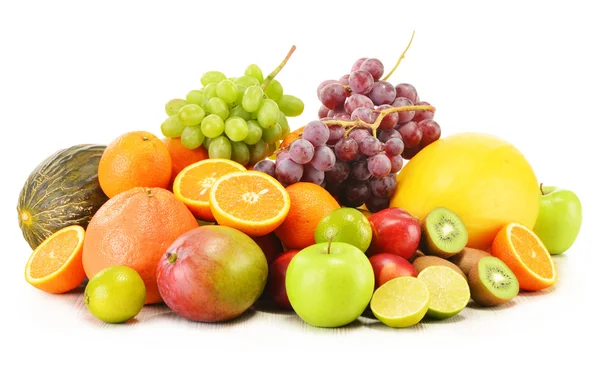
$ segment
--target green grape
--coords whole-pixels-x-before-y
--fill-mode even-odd
[[[178,116],[181,122],[182,123],[187,126],[197,125],[201,123],[205,116],[205,111],[199,106],[195,104],[189,104],[179,109]]]
[[[258,86],[250,86],[245,90],[243,99],[242,100],[242,105],[245,110],[249,112],[253,112],[258,111],[262,104],[263,100],[263,90]]]
[[[212,114],[216,114],[220,116],[222,120],[224,120],[228,117],[229,113],[229,107],[225,101],[218,97],[213,97],[208,101],[207,106],[207,111]]]
[[[204,140],[202,144],[203,147],[208,151],[209,146],[212,140],[211,138],[205,136]]]
[[[204,135],[209,138],[215,138],[219,136],[223,133],[225,126],[223,119],[219,116],[215,114],[210,114],[204,118],[201,124],[201,130]]]
[[[208,108],[208,103],[212,98],[217,97],[217,93],[216,91],[218,83],[211,83],[202,89],[203,93],[203,99],[201,107],[202,106],[206,111]]]
[[[225,133],[230,140],[235,142],[242,141],[248,136],[249,129],[247,124],[245,120],[239,117],[230,117],[225,122]]]
[[[281,125],[282,128],[281,139],[283,139],[289,134],[291,130],[289,124],[285,115],[280,111],[279,115],[278,124]]]
[[[233,81],[235,84],[236,79],[238,78],[236,77],[228,77],[227,80]]]
[[[250,64],[246,69],[244,73],[244,75],[253,77],[261,84],[263,83],[264,79],[262,71],[259,66],[255,64]]]
[[[248,164],[250,157],[249,149],[247,145],[243,142],[232,142],[231,144],[232,148],[231,159],[245,166]]]
[[[258,116],[258,111],[254,112],[253,112],[251,116],[251,119],[256,120],[257,120]]]
[[[182,124],[176,113],[175,115],[169,116],[161,125],[161,132],[165,137],[174,138],[180,137],[182,133],[186,126]]]
[[[235,83],[246,87],[255,86],[260,86],[260,82],[255,78],[251,76],[245,75],[242,76],[237,78]]]
[[[218,83],[226,79],[226,77],[222,72],[216,71],[208,71],[201,76],[201,82],[203,86],[206,86],[211,83]]]
[[[249,146],[250,158],[249,164],[253,165],[267,157],[267,145],[263,140],[259,140],[256,144]]]
[[[272,142],[274,143],[268,143],[267,146],[267,156],[269,156],[273,155],[273,154],[278,147],[276,142]]]
[[[276,102],[269,99],[264,100],[262,105],[258,111],[257,119],[262,128],[269,128],[274,126],[277,122],[279,118],[279,108]]]
[[[186,95],[186,99],[188,103],[195,104],[200,106],[202,105],[203,97],[203,91],[199,90],[192,90]]]
[[[218,84],[216,90],[218,98],[219,97],[229,104],[234,103],[237,99],[237,95],[238,91],[235,83],[229,80],[223,80]]]
[[[246,144],[251,145],[255,144],[259,141],[261,140],[263,131],[259,124],[254,120],[249,120],[247,121],[248,129],[248,134],[244,141]]]
[[[294,96],[284,94],[277,102],[280,110],[287,116],[293,117],[298,116],[303,112],[304,108],[304,104],[302,100]]]
[[[230,140],[224,136],[220,136],[215,138],[211,141],[209,146],[208,151],[209,158],[214,159],[218,158],[225,159],[231,159],[232,152],[232,148]]]
[[[265,94],[271,99],[277,101],[281,98],[283,94],[283,90],[282,86],[279,81],[275,80],[272,80],[267,86],[265,89]]]
[[[263,129],[262,139],[267,143],[273,143],[281,138],[282,129],[281,127],[277,122],[273,127],[265,129]]]
[[[242,103],[245,91],[246,91],[247,87],[239,84],[236,84],[237,90],[237,97],[235,102],[234,103],[235,105],[240,106],[242,105]]]
[[[240,117],[244,119],[244,120],[248,120],[251,119],[251,115],[249,112],[245,111],[241,105],[236,105],[230,109],[229,116],[230,117]]]
[[[185,106],[185,105],[189,104],[186,100],[180,99],[173,99],[166,103],[165,110],[167,115],[169,116],[176,115],[181,107]]]
[[[181,135],[181,144],[188,149],[192,150],[197,148],[201,146],[205,136],[202,134],[200,126],[194,125],[196,126],[186,126]]]

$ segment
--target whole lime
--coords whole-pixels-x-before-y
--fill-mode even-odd
[[[146,288],[143,280],[139,274],[132,268],[125,266],[114,266],[103,269],[91,278],[86,286],[84,294],[84,301],[90,313],[100,320],[110,323],[121,323],[133,318],[140,312],[144,305],[146,297]]]
[[[321,219],[317,225],[315,232],[315,242],[320,243],[332,240],[336,242],[342,242],[350,244],[365,252],[369,247],[372,237],[372,229],[370,223],[363,213],[356,209],[344,207],[332,211],[327,215]]]

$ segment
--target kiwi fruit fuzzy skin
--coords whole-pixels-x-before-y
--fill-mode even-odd
[[[473,267],[478,263],[479,259],[487,256],[491,256],[491,254],[485,251],[477,249],[467,247],[462,250],[457,254],[447,259],[458,266],[467,276]]]
[[[430,256],[426,255],[424,256],[420,256],[415,259],[412,263],[418,273],[419,273],[426,268],[432,266],[445,266],[450,268],[454,270],[462,276],[467,280],[467,276],[462,272],[460,268],[453,263],[445,259],[435,256]]]

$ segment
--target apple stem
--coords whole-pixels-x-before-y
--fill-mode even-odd
[[[392,75],[400,64],[402,59],[404,58],[406,53],[410,47],[414,38],[415,32],[416,31],[413,31],[409,42],[405,49],[400,56],[395,65],[392,69],[382,80],[386,81],[389,77],[393,76]]]
[[[282,69],[290,58],[295,50],[297,46],[293,45],[285,58],[276,69],[271,72],[265,79],[262,85],[262,88],[264,91],[269,84],[276,76]]]
[[[333,235],[332,238],[331,236],[328,244],[327,253],[327,254],[331,254],[330,249],[331,251],[331,246],[333,239]]]
[[[544,194],[543,189],[543,183],[540,183],[540,184],[539,188],[542,195]]]
[[[166,255],[167,261],[171,264],[175,263],[175,262],[177,259],[177,254],[175,253],[166,253]]]

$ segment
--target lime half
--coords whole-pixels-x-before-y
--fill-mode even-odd
[[[468,284],[466,280],[454,270],[445,266],[430,266],[419,273],[418,278],[427,284],[431,299],[427,316],[438,319],[444,319],[456,315],[466,307],[470,299],[470,292]]]
[[[416,278],[409,276],[404,276],[395,278],[387,282],[376,290],[371,301],[371,309],[376,318],[386,325],[395,328],[400,328],[412,326],[418,323],[425,315],[429,308],[430,298],[429,292],[426,284],[422,281]]]

